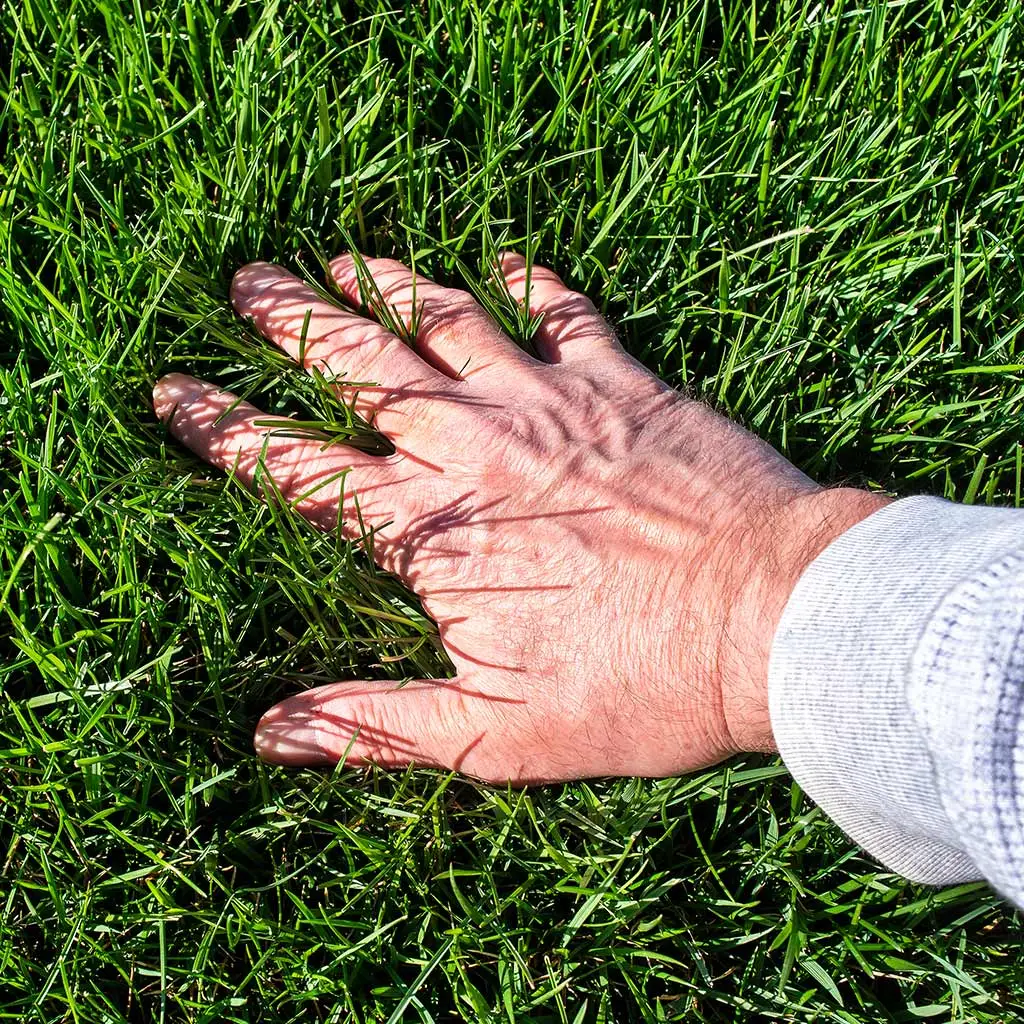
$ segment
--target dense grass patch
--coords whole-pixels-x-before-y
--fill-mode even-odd
[[[1024,6],[1009,3],[677,3],[654,15],[635,0],[377,3],[232,3],[27,0],[1,8],[0,327],[0,771],[0,1018],[23,1021],[812,1021],[1015,1021],[1024,1010],[1019,919],[982,885],[938,892],[914,888],[860,855],[771,762],[751,759],[692,777],[499,792],[438,773],[290,772],[260,766],[248,742],[258,712],[308,678],[431,674],[441,668],[429,621],[366,557],[256,502],[173,444],[151,418],[148,390],[161,372],[184,368],[330,423],[342,414],[231,316],[224,300],[232,271],[257,256],[319,273],[318,259],[353,241],[367,253],[398,256],[449,282],[477,281],[498,244],[528,248],[594,297],[647,365],[738,417],[820,479],[1020,505],[1024,326]]]

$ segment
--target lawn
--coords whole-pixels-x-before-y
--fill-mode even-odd
[[[225,297],[232,272],[251,258],[273,259],[319,279],[321,260],[352,243],[367,254],[396,256],[449,283],[476,284],[501,245],[530,251],[592,297],[647,366],[743,422],[820,480],[999,504],[1021,504],[1024,345],[1024,4],[695,0],[647,9],[637,0],[420,0],[416,3],[25,0],[0,7],[0,347],[0,1020],[39,1022],[755,1021],[1017,1021],[1024,1012],[1020,918],[982,884],[939,891],[912,886],[864,856],[797,789],[777,759],[747,758],[684,779],[597,781],[521,792],[481,786],[438,771],[290,771],[261,765],[251,753],[251,729],[264,708],[311,680],[432,675],[443,668],[422,611],[361,552],[258,502],[174,444],[150,413],[150,386],[165,371],[189,370],[340,432],[343,410],[232,316]]]

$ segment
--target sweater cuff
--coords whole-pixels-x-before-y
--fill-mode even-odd
[[[805,570],[788,600],[774,638],[769,665],[769,707],[773,731],[782,758],[802,789],[857,843],[893,870],[923,884],[948,884],[982,877],[944,808],[926,736],[911,713],[907,692],[913,659],[940,604],[953,589],[1007,553],[1020,548],[1024,515],[1020,510],[964,506],[933,497],[913,497],[888,504],[837,538]]]

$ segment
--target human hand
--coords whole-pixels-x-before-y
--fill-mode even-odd
[[[451,680],[340,682],[299,693],[266,712],[254,739],[260,757],[285,764],[362,763],[439,765],[495,782],[528,783],[614,775],[668,776],[710,764],[738,751],[773,749],[767,706],[767,665],[772,636],[786,601],[803,568],[833,539],[886,501],[865,491],[820,488],[764,443],[703,405],[671,389],[626,354],[587,298],[571,291],[549,270],[532,267],[528,309],[542,318],[535,340],[542,362],[516,347],[467,293],[433,284],[393,260],[371,259],[365,264],[388,307],[417,330],[414,348],[371,320],[326,302],[300,280],[273,264],[254,263],[237,272],[232,288],[233,305],[285,351],[341,381],[376,381],[377,387],[337,385],[339,394],[395,444],[388,458],[282,435],[280,429],[256,426],[263,413],[212,385],[178,373],[162,378],[153,392],[156,414],[196,453],[253,486],[260,464],[282,496],[317,526],[360,536],[353,496],[364,524],[374,528],[373,557],[416,591],[458,673]],[[330,267],[344,300],[359,308],[361,283],[353,257],[341,255]],[[506,253],[499,269],[513,297],[524,301],[527,275],[523,258]]]

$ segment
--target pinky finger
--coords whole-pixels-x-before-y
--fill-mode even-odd
[[[534,340],[540,354],[549,363],[565,363],[622,351],[612,329],[587,296],[569,289],[552,270],[538,265],[529,266],[522,255],[506,252],[501,255],[498,271],[511,295],[517,302],[527,304],[530,315],[542,318]]]

